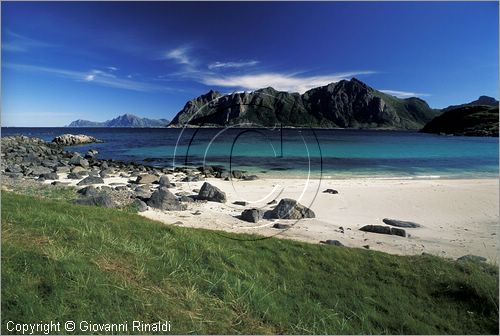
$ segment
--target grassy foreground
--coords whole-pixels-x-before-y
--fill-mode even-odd
[[[259,333],[424,334],[498,334],[498,272],[495,266],[468,262],[459,263],[427,255],[401,257],[367,250],[315,245],[279,239],[244,241],[229,238],[250,237],[210,231],[167,226],[124,211],[78,206],[63,202],[2,192],[2,334],[7,334],[6,321],[26,322],[83,320],[99,323],[118,323],[134,320],[153,321],[170,319],[173,333]]]

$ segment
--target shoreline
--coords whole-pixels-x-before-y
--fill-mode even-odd
[[[325,178],[321,179],[287,178],[285,173],[279,178],[261,175],[258,179],[243,174],[231,177],[228,172],[215,167],[166,169],[99,159],[89,154],[86,159],[73,153],[64,151],[61,147],[31,138],[12,138],[2,142],[2,153],[4,161],[2,188],[15,190],[23,183],[35,186],[41,182],[46,185],[72,186],[81,189],[90,185],[100,194],[108,194],[118,206],[124,207],[138,201],[146,207],[140,215],[171,225],[201,228],[239,233],[252,233],[313,243],[329,240],[337,240],[347,247],[366,248],[394,254],[415,254],[428,253],[449,258],[456,258],[470,254],[485,257],[490,262],[498,263],[499,209],[499,178],[454,179],[450,178],[403,178],[399,177],[369,178]],[[290,198],[313,210],[316,217],[298,220],[262,219],[256,223],[249,223],[239,218],[243,210],[254,208],[270,211],[284,198]],[[423,226],[419,228],[405,228],[406,237],[360,231],[361,227],[367,225],[384,225],[383,218],[416,222]],[[145,204],[159,187],[159,181],[162,176],[167,180],[169,192],[175,197],[176,211],[159,210]],[[228,198],[226,203],[198,200],[198,190],[206,182],[222,190]],[[287,229],[272,228],[275,223],[290,225]],[[84,184],[80,183],[87,177],[96,178],[93,182]],[[335,189],[339,194],[323,193],[327,189]],[[38,160],[33,160],[33,151],[39,155]],[[245,202],[243,206],[232,204],[236,201]]]

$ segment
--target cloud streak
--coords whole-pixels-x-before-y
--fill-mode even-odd
[[[430,96],[430,94],[424,93],[420,93],[404,91],[390,90],[378,90],[380,91],[387,94],[398,97],[399,98],[421,97]]]
[[[6,51],[17,52],[27,52],[32,49],[37,48],[46,48],[53,47],[56,45],[31,38],[14,32],[7,29],[6,33],[6,37],[2,43],[2,49]]]
[[[206,76],[201,78],[201,82],[206,85],[212,85],[216,86],[237,88],[247,90],[256,90],[261,88],[270,86],[280,91],[298,92],[303,93],[308,90],[319,86],[323,86],[333,82],[337,82],[345,79],[349,79],[355,76],[374,74],[374,71],[356,71],[318,76],[300,76],[296,74],[266,73],[247,75],[225,76]]]
[[[255,60],[249,60],[251,61],[231,62],[215,62],[208,65],[208,68],[211,70],[225,68],[236,68],[249,67],[257,65],[260,62]]]
[[[180,47],[167,51],[164,56],[164,59],[169,59],[179,64],[186,65],[194,65],[195,62],[189,57],[188,52],[190,48],[185,46],[181,47]]]
[[[113,74],[101,70],[79,71],[32,65],[20,64],[4,64],[4,67],[19,71],[23,71],[49,74],[79,82],[83,82],[96,84],[102,86],[120,89],[143,92],[154,91],[166,91],[170,89],[169,87],[131,80],[130,79],[120,78]]]

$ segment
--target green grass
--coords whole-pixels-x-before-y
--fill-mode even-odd
[[[2,334],[7,333],[6,324],[9,320],[20,322],[91,320],[98,323],[109,322],[170,320],[174,334],[199,333],[224,333],[367,334],[444,334],[498,334],[498,270],[492,265],[476,263],[459,263],[427,255],[402,257],[366,250],[308,244],[273,238],[254,241],[240,240],[253,237],[203,230],[167,226],[124,211],[72,205],[59,201],[2,192]]]
[[[65,185],[55,186],[39,183],[35,183],[33,180],[33,183],[20,183],[14,186],[14,190],[18,193],[25,195],[31,196],[40,197],[68,202],[78,198],[77,188],[70,186]]]

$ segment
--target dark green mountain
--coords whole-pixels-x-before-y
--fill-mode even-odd
[[[84,120],[77,120],[70,123],[67,127],[132,127],[136,128],[155,127],[164,127],[168,125],[169,121],[166,119],[160,119],[158,120],[138,117],[134,115],[130,114],[125,114],[119,117],[103,122],[96,122]]]
[[[442,109],[442,112],[444,112],[462,107],[469,106],[476,106],[480,105],[491,106],[498,106],[499,103],[495,98],[482,95],[484,96],[480,96],[477,100],[471,101],[471,102],[459,105],[452,105]]]
[[[438,113],[429,107],[426,102],[418,98],[400,99],[383,93],[372,88],[360,81],[354,78],[350,80],[344,80],[324,86],[312,89],[302,94],[277,91],[270,87],[250,92],[222,95],[218,92],[211,91],[186,103],[184,107],[171,122],[170,126],[180,127],[187,124],[192,125],[219,126],[246,124],[250,123],[259,126],[270,127],[281,124],[288,126],[362,128],[408,129],[415,130],[421,128]]]
[[[429,133],[474,136],[494,136],[498,137],[499,133],[499,110],[497,101],[496,106],[486,105],[474,105],[466,104],[446,110],[442,115],[438,116],[428,123],[422,130],[422,132]]]

